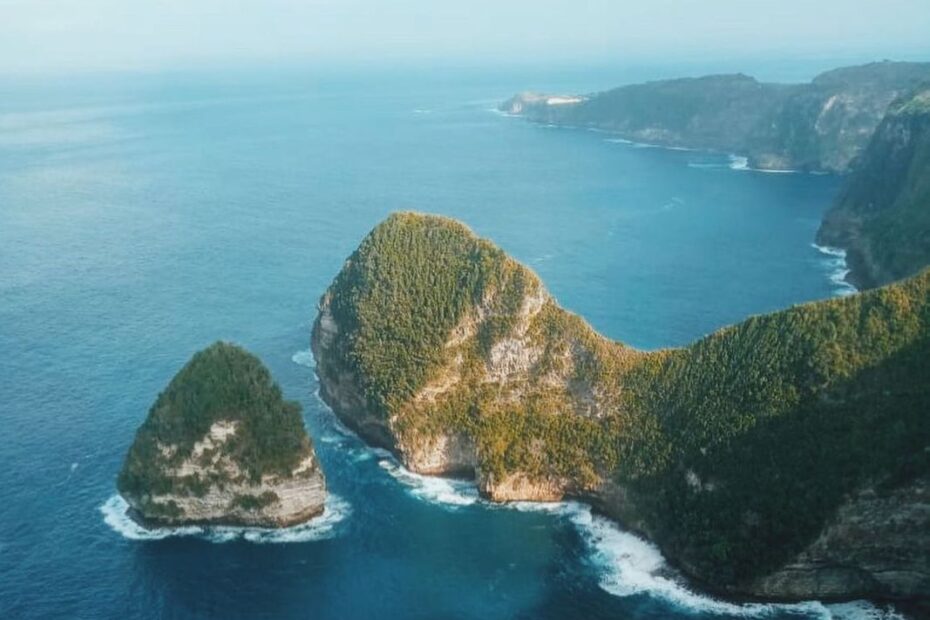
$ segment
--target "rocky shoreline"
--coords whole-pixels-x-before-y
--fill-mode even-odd
[[[698,501],[720,503],[721,509],[738,510],[736,523],[720,520],[717,536],[728,536],[728,527],[754,528],[780,513],[758,514],[767,504],[766,493],[754,493],[760,483],[754,475],[742,479],[744,467],[708,461],[703,446],[647,485],[598,462],[601,447],[616,440],[596,434],[610,412],[628,416],[629,400],[609,400],[632,390],[637,399],[659,398],[665,409],[678,406],[663,395],[681,390],[675,383],[654,385],[663,375],[636,376],[637,364],[664,364],[675,351],[642,353],[596,335],[581,319],[558,308],[534,275],[504,258],[498,268],[512,275],[493,292],[475,292],[472,304],[427,341],[438,343],[435,366],[405,393],[387,392],[388,407],[379,411],[348,353],[362,336],[346,326],[366,294],[340,284],[382,280],[367,270],[374,242],[367,238],[321,301],[310,339],[322,398],[344,424],[371,445],[389,450],[405,468],[416,474],[474,479],[480,496],[493,502],[581,500],[623,527],[654,542],[671,564],[704,590],[735,598],[770,601],[842,600],[924,600],[930,589],[930,569],[921,551],[930,548],[930,482],[921,475],[896,480],[880,469],[861,479],[818,516],[818,528],[770,561],[768,569],[727,577],[728,564],[712,560],[704,548],[688,548],[696,534],[667,516]],[[683,351],[677,359],[704,374],[716,355],[707,346],[719,346],[742,364],[718,366],[707,389],[714,391],[748,373],[745,355],[756,355],[766,367],[787,351],[794,355],[809,341],[780,341],[797,333],[778,328],[781,323],[819,325],[827,311],[836,337],[838,311],[847,307],[850,334],[862,336],[859,309],[867,297],[855,296],[795,309],[728,328]],[[371,233],[387,247],[404,247],[408,233],[438,253],[445,251],[432,228],[450,229],[479,245],[473,234],[442,218],[399,213]],[[845,392],[819,389],[809,403],[832,416],[870,416],[869,409],[832,409],[852,398]],[[868,303],[897,303],[900,294],[921,301],[925,277],[887,295],[868,297]],[[742,442],[785,442],[805,427],[741,437]],[[742,352],[734,339],[751,328],[751,342],[774,337],[774,348],[760,354],[757,344]],[[374,333],[376,359],[395,360],[397,353],[384,354],[391,333],[379,328]],[[744,391],[759,390],[754,383],[735,391],[727,388],[713,397],[722,405],[735,398],[739,414]],[[759,533],[734,544],[779,546],[782,539]],[[796,472],[797,484],[788,484],[780,493],[809,489],[811,472]],[[543,407],[565,408],[556,416],[538,413],[531,402],[544,395]],[[850,402],[857,403],[865,386],[885,386],[881,398],[888,399],[891,383],[868,380]],[[653,492],[676,493],[672,502],[657,509]],[[912,408],[920,397],[904,385],[902,405]],[[741,503],[727,503],[736,484],[746,485]],[[649,416],[635,420],[636,432],[652,428]],[[915,369],[903,357],[892,376]],[[416,308],[415,326],[433,317]],[[559,443],[566,432],[585,443]],[[632,452],[643,472],[654,466]],[[444,259],[421,253],[426,266]],[[422,326],[402,333],[422,338]],[[805,363],[814,348],[787,367]],[[541,424],[560,424],[554,435]],[[809,455],[802,451],[780,468]],[[777,484],[781,470],[766,474]],[[694,403],[685,402],[689,420]],[[744,560],[751,568],[755,553]],[[385,299],[395,307],[394,293]]]
[[[296,403],[283,400],[281,391],[259,359],[233,344],[219,342],[194,355],[157,399],[130,448],[117,481],[118,492],[130,507],[132,517],[141,524],[164,526],[202,525],[283,528],[303,523],[323,513],[326,497],[325,479]]]

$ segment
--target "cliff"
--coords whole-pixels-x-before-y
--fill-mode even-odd
[[[916,273],[930,262],[930,87],[923,87],[892,105],[873,136],[854,171],[847,179],[835,203],[825,217],[818,234],[818,243],[843,248],[847,251],[847,260],[851,270],[848,277],[858,287],[867,288],[881,285]]]
[[[583,96],[557,96],[523,93],[501,104],[501,110],[544,123],[602,129],[633,141],[669,146],[714,150],[747,156],[753,168],[845,172],[864,148],[890,103],[930,78],[930,63],[885,62],[826,71],[807,84],[763,83],[742,74],[668,80],[631,85]]]
[[[235,345],[219,342],[194,355],[158,397],[136,435],[118,479],[118,489],[139,521],[159,525],[205,524],[280,527],[298,524],[324,512],[325,481],[296,403],[283,400],[281,392],[260,360]]]
[[[339,417],[369,442],[392,450],[408,468],[424,474],[474,476],[483,495],[495,501],[583,498],[628,527],[652,538],[684,572],[713,590],[769,598],[902,598],[924,600],[930,595],[930,433],[930,364],[930,272],[882,289],[793,308],[728,327],[685,348],[643,352],[606,339],[556,303],[535,274],[456,221],[405,212],[393,215],[367,235],[322,298],[311,338],[323,397]]]

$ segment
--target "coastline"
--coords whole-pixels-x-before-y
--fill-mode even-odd
[[[521,113],[512,113],[497,109],[491,109],[496,115],[511,118],[518,118],[542,127],[601,133],[611,135],[605,141],[611,143],[639,149],[647,148],[671,151],[700,153],[728,158],[729,163],[716,164],[688,163],[689,167],[700,169],[706,168],[711,169],[727,168],[739,172],[753,172],[765,174],[804,174],[816,176],[839,174],[825,170],[807,170],[765,168],[753,167],[749,156],[709,149],[680,146],[638,142],[625,137],[621,133],[598,127],[544,122],[527,117]],[[828,279],[835,285],[834,294],[840,296],[852,295],[863,289],[863,283],[857,281],[853,269],[849,264],[847,251],[838,247],[819,245],[813,240],[810,245],[825,256],[835,260],[832,272],[827,274]]]
[[[421,473],[408,469],[396,450],[373,446],[351,428],[325,400],[321,388],[313,393],[324,407],[336,432],[360,445],[366,460],[376,458],[379,467],[416,499],[453,511],[476,506],[488,510],[511,510],[549,514],[570,521],[586,548],[589,559],[599,570],[598,586],[612,596],[646,595],[662,599],[691,613],[755,617],[764,617],[777,611],[815,617],[855,620],[907,620],[894,606],[898,601],[869,601],[862,599],[818,599],[762,598],[714,588],[669,559],[648,535],[628,526],[606,509],[594,494],[568,495],[557,501],[516,500],[496,501],[482,493],[475,477],[467,477]]]
[[[274,531],[297,527],[303,525],[324,514],[325,510],[325,503],[294,517],[281,520],[279,524],[272,526],[255,525],[235,519],[194,519],[176,523],[147,518],[123,496],[119,494],[121,498],[127,505],[126,515],[144,529],[153,530],[168,528],[200,527],[207,528],[219,527],[226,528],[252,528],[264,531]]]
[[[334,537],[336,526],[351,514],[351,506],[339,496],[329,493],[321,512],[298,523],[280,527],[263,527],[212,522],[166,525],[139,518],[129,504],[118,492],[98,507],[105,523],[116,533],[129,540],[159,540],[172,537],[195,537],[216,543],[224,543],[239,539],[257,543],[309,542]]]
[[[714,587],[670,559],[648,535],[627,523],[609,508],[597,493],[568,494],[556,501],[521,499],[501,501],[493,499],[481,490],[476,476],[465,476],[442,473],[422,473],[408,468],[396,446],[384,447],[372,444],[360,433],[328,402],[324,383],[313,364],[319,387],[313,393],[329,416],[334,430],[345,438],[358,443],[365,456],[352,461],[377,459],[379,468],[401,485],[411,497],[454,511],[480,505],[482,509],[548,513],[570,521],[585,544],[590,559],[599,569],[599,587],[613,596],[647,595],[656,597],[694,613],[721,614],[749,617],[764,617],[776,611],[811,615],[815,617],[857,620],[907,620],[895,607],[902,601],[835,598],[806,599],[783,597],[762,597]],[[310,368],[309,361],[315,361],[311,353],[301,352],[293,356],[294,362]],[[847,608],[846,612],[836,613],[838,607]]]
[[[829,280],[837,287],[834,292],[839,296],[844,296],[854,294],[860,290],[856,283],[852,278],[852,270],[848,262],[848,255],[847,251],[841,248],[830,246],[820,245],[815,242],[811,242],[811,246],[819,252],[822,256],[828,257],[827,261],[827,266],[833,269],[828,275]]]
[[[594,132],[612,136],[604,140],[612,143],[621,144],[635,148],[651,148],[682,152],[692,152],[730,157],[731,163],[729,167],[733,170],[755,172],[769,174],[806,174],[818,176],[834,174],[843,174],[832,171],[819,169],[806,170],[786,168],[770,168],[751,165],[751,156],[734,153],[711,148],[691,146],[677,144],[667,144],[642,142],[631,139],[621,132],[593,125],[581,125],[557,123],[533,119],[521,113],[512,113],[497,109],[492,111],[499,116],[510,118],[518,118],[542,127]]]

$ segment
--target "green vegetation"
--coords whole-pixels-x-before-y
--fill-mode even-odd
[[[231,459],[249,480],[256,483],[265,474],[288,475],[312,450],[297,403],[284,400],[280,389],[259,359],[236,345],[219,342],[195,354],[158,397],[137,434],[118,479],[120,493],[138,497],[153,494],[176,493],[203,495],[210,485],[229,483],[224,472],[209,472],[203,476],[196,474],[181,477],[170,474],[172,470],[191,458],[194,445],[203,440],[215,423],[224,421],[236,423],[236,431],[224,442],[202,452],[197,461],[205,466],[210,463],[218,449]]]
[[[818,235],[821,243],[847,248],[849,261],[857,284],[870,287],[890,282],[913,274],[930,264],[930,88],[924,87],[893,105],[875,133],[856,170],[848,179],[836,203],[826,217]]]
[[[333,285],[332,312],[341,329],[336,345],[337,357],[345,359],[359,372],[367,398],[374,409],[385,416],[393,406],[408,400],[422,383],[429,370],[443,360],[443,345],[450,331],[460,320],[466,311],[496,290],[506,289],[514,294],[498,298],[497,316],[486,326],[486,339],[507,328],[506,322],[525,287],[535,285],[536,280],[492,244],[476,237],[462,224],[446,219],[427,220],[415,214],[396,214],[373,231],[350,258]]]
[[[930,472],[930,455],[925,450],[930,438],[930,271],[909,281],[857,296],[805,305],[748,321],[722,331],[670,356],[667,363],[637,380],[650,385],[642,406],[661,413],[662,433],[656,438],[668,448],[668,464],[656,473],[636,480],[633,486],[655,534],[674,554],[719,582],[728,583],[763,573],[780,565],[812,541],[846,495],[870,483],[896,485]],[[697,490],[688,481],[688,471],[714,490]]]
[[[339,326],[338,341],[319,362],[322,376],[346,370],[359,377],[373,408],[388,421],[401,446],[412,446],[439,434],[463,433],[475,441],[482,473],[498,478],[519,473],[538,479],[568,480],[567,491],[585,495],[609,480],[628,490],[628,512],[675,558],[717,585],[743,583],[784,563],[811,542],[847,494],[872,483],[894,487],[930,471],[930,313],[930,270],[902,283],[859,295],[800,306],[731,326],[682,349],[640,352],[605,339],[547,297],[535,311],[527,310],[523,299],[543,294],[536,276],[460,224],[443,218],[406,213],[391,216],[366,238],[324,297]],[[504,365],[499,358],[515,348],[520,351]]]

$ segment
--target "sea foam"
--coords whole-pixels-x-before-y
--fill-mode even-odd
[[[748,158],[744,156],[740,156],[731,154],[729,157],[730,162],[729,167],[734,170],[745,171],[749,171],[768,174],[800,174],[802,171],[791,169],[782,169],[758,168],[750,167]]]
[[[734,170],[749,170],[749,161],[747,157],[734,155],[730,155],[729,158],[730,162],[729,167]]]
[[[316,363],[311,348],[294,353],[291,358],[293,362],[301,366],[309,368],[315,368]]]
[[[569,519],[578,530],[590,552],[589,559],[599,572],[599,584],[602,589],[616,596],[646,595],[660,599],[693,613],[762,618],[774,615],[785,615],[822,620],[903,620],[903,616],[891,609],[878,608],[865,600],[841,604],[824,604],[818,601],[808,601],[790,604],[748,603],[736,603],[724,601],[692,591],[669,566],[656,546],[629,532],[624,531],[607,518],[593,514],[588,506],[575,502],[567,502],[561,513]]]
[[[824,256],[823,263],[828,271],[828,277],[835,287],[834,294],[838,296],[845,296],[853,294],[857,292],[857,288],[846,280],[849,270],[846,258],[846,251],[842,249],[825,246],[821,246],[813,243],[810,245]]]
[[[143,526],[129,516],[127,502],[118,494],[111,497],[100,507],[105,523],[117,533],[130,540],[158,540],[170,537],[197,537],[215,543],[223,543],[239,539],[255,543],[290,543],[307,542],[332,538],[337,532],[337,525],[351,514],[351,505],[338,496],[330,493],[326,500],[323,514],[305,523],[285,528],[236,527],[230,526],[193,526],[148,528]]]
[[[598,573],[600,588],[615,596],[622,597],[637,595],[651,596],[693,613],[762,618],[774,615],[789,615],[820,620],[889,620],[902,618],[892,610],[883,610],[863,601],[839,605],[826,605],[814,600],[792,604],[736,603],[724,601],[693,591],[668,564],[656,546],[623,529],[607,518],[593,514],[589,506],[576,501],[491,503],[480,497],[473,482],[420,475],[405,469],[388,451],[378,450],[380,467],[407,488],[410,495],[418,499],[453,510],[466,506],[479,505],[489,509],[547,513],[569,521],[579,533],[587,549],[589,561]]]
[[[422,475],[414,473],[400,465],[391,455],[380,455],[379,466],[408,490],[409,494],[419,499],[448,508],[457,508],[474,504],[479,501],[478,491],[474,484],[468,481]]]

